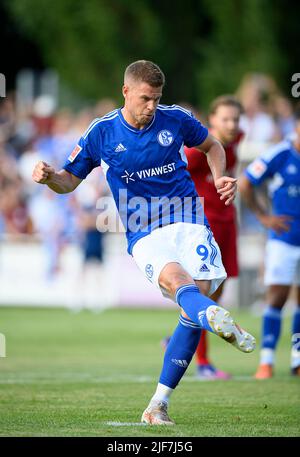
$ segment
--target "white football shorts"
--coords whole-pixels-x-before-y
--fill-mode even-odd
[[[271,285],[291,285],[293,284],[300,285],[300,246],[295,246],[275,239],[271,239],[267,241],[266,247],[265,268],[264,282],[266,286]]]
[[[164,296],[171,298],[164,289],[159,286],[158,279],[160,274],[165,265],[171,262],[179,263],[191,276],[194,280],[211,280],[211,287],[208,295],[214,293],[227,276],[225,269],[222,263],[221,255],[219,247],[214,238],[210,229],[203,225],[179,222],[156,229],[148,235],[138,240],[133,248],[132,254],[135,261],[140,269],[146,276],[148,280],[159,288]]]

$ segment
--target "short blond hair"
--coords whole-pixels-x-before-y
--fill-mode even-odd
[[[124,82],[129,78],[135,81],[144,82],[155,88],[159,87],[163,87],[165,83],[165,78],[164,74],[158,65],[150,61],[144,60],[139,60],[132,63],[126,68],[124,75]]]

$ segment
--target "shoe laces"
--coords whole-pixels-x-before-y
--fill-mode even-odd
[[[168,403],[163,401],[159,401],[159,402],[152,403],[150,406],[152,410],[152,414],[154,412],[158,412],[160,415],[161,419],[166,420],[170,420],[167,413]]]

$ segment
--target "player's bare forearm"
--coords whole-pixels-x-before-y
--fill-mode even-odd
[[[207,161],[214,179],[214,183],[219,178],[225,175],[226,163],[226,157],[225,152],[222,146],[219,142],[217,142],[212,145],[208,151],[206,155],[207,155]]]
[[[55,173],[47,183],[46,181],[46,183],[50,189],[57,193],[62,194],[71,192],[78,186],[81,181],[80,179],[68,172],[64,170]]]
[[[198,148],[206,153],[208,164],[211,170],[213,177],[215,186],[217,191],[220,195],[220,199],[223,200],[226,206],[230,205],[233,201],[235,197],[237,188],[236,183],[237,179],[228,176],[224,176],[226,167],[226,154],[224,149],[220,142],[211,135],[209,134],[205,141],[200,145],[199,144]]]
[[[210,134],[209,134],[206,139],[198,148],[205,153],[207,157],[207,161],[213,176],[214,182],[220,177],[224,176],[226,167],[226,156],[225,151],[223,147],[219,141]]]
[[[56,173],[55,169],[45,162],[41,161],[36,164],[36,165],[33,171],[32,177],[34,181],[40,184],[45,184],[52,190],[57,193],[62,194],[71,192],[81,183],[81,179],[72,174],[65,170],[61,170]]]

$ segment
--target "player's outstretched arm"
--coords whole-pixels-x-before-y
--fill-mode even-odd
[[[82,180],[74,175],[65,170],[61,170],[56,172],[54,168],[45,162],[41,161],[36,164],[33,171],[32,176],[34,181],[41,184],[45,184],[51,189],[57,193],[62,194],[71,192],[79,185]]]
[[[217,191],[220,195],[220,199],[224,201],[226,206],[230,205],[233,201],[235,197],[237,189],[237,179],[232,177],[224,176],[225,171],[226,167],[226,156],[225,151],[223,147],[219,141],[210,134],[209,134],[203,143],[196,147],[205,153],[207,157],[208,164],[211,170],[213,177],[215,186]]]

